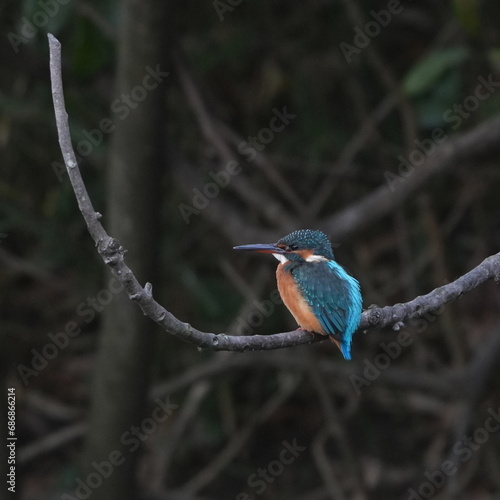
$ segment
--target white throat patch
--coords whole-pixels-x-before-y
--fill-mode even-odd
[[[280,263],[284,264],[289,261],[288,260],[287,257],[283,254],[274,253],[272,254],[279,262],[280,260]]]
[[[311,255],[305,259],[308,262],[322,262],[327,261],[329,260],[325,257],[320,255]]]

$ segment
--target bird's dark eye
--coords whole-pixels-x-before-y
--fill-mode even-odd
[[[289,251],[294,251],[298,250],[298,245],[296,244],[292,244],[287,247],[288,252]]]

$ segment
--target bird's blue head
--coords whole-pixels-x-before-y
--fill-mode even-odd
[[[282,262],[289,261],[299,262],[319,260],[333,260],[334,257],[330,241],[324,232],[316,230],[303,229],[295,231],[282,238],[275,244],[256,244],[239,246],[233,248],[239,250],[247,250],[268,253],[272,253],[276,258]]]

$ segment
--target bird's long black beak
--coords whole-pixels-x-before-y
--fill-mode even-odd
[[[250,251],[254,251],[264,253],[273,253],[282,254],[286,252],[283,249],[274,244],[250,244],[248,245],[244,245],[233,247],[233,249],[237,250]]]

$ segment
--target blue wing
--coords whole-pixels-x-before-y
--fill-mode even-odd
[[[307,262],[295,268],[292,272],[297,284],[326,333],[337,336],[340,340],[340,348],[345,359],[351,359],[350,350],[352,336],[359,324],[362,310],[362,299],[358,281],[345,272],[343,268],[334,261],[320,261],[316,262]]]

